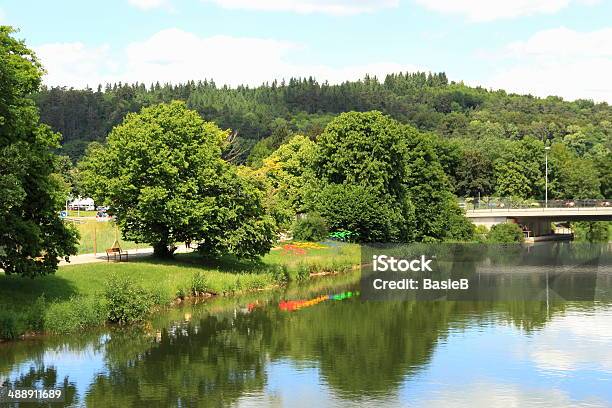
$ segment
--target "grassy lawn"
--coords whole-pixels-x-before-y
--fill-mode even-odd
[[[66,331],[66,327],[77,329],[83,328],[81,309],[95,309],[105,294],[105,288],[109,280],[127,278],[150,293],[155,293],[158,305],[168,304],[182,293],[189,293],[193,284],[194,276],[199,275],[203,277],[207,291],[222,295],[272,288],[284,282],[308,279],[310,273],[347,270],[351,266],[359,263],[359,245],[332,243],[328,245],[296,243],[283,245],[274,249],[258,262],[246,262],[231,258],[209,261],[196,254],[178,254],[172,260],[160,260],[150,257],[142,258],[126,263],[98,263],[63,266],[53,275],[32,279],[0,274],[0,326],[9,324],[20,325],[18,332],[31,330]],[[45,295],[43,311],[33,309],[40,306],[41,295]],[[69,320],[69,316],[74,323],[58,322],[53,320]],[[11,336],[0,333],[0,338]],[[54,330],[60,323],[61,329]]]
[[[98,253],[103,253],[105,249],[110,248],[116,239],[118,238],[121,248],[126,249],[144,248],[150,246],[147,244],[137,244],[133,242],[122,240],[120,231],[117,228],[115,223],[111,221],[100,222],[90,219],[73,222],[80,235],[78,253],[80,254],[97,252]]]
[[[72,218],[83,217],[95,217],[97,213],[97,211],[93,210],[94,211],[79,210],[81,211],[73,210],[69,210],[67,216]]]

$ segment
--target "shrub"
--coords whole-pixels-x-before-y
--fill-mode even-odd
[[[487,238],[489,243],[522,243],[524,240],[524,235],[521,229],[518,224],[512,223],[503,223],[492,226],[489,232]]]
[[[286,265],[273,265],[271,270],[268,272],[271,274],[274,281],[275,282],[282,285],[283,284],[287,283],[290,279],[290,277],[288,269]]]
[[[306,241],[315,242],[320,241],[326,238],[328,234],[328,229],[324,219],[319,214],[310,214],[304,218],[297,220],[293,227],[293,239],[301,241]]]
[[[325,186],[313,197],[311,205],[326,221],[329,228],[334,231],[347,230],[355,234],[354,238],[361,242],[389,242],[404,241],[410,239],[411,209],[409,199],[399,203],[391,196],[383,194],[375,188],[349,184],[331,184]]]
[[[203,294],[209,290],[208,283],[205,276],[202,272],[198,271],[199,272],[194,273],[191,280],[191,294],[197,296]]]
[[[475,227],[474,236],[474,241],[479,243],[483,243],[486,242],[489,230],[486,226],[482,225],[479,225]]]
[[[180,287],[176,292],[176,298],[183,299],[184,299],[188,296],[190,291],[187,289],[183,287]]]
[[[249,274],[244,274],[240,276],[241,280],[241,284],[244,290],[257,290],[265,288],[271,283],[269,277],[263,274],[247,273]]]
[[[610,226],[612,223],[597,221],[584,221],[582,222],[573,222],[572,226],[575,233],[575,240],[581,242],[609,242],[612,237]]]
[[[108,305],[108,320],[115,323],[126,324],[142,321],[146,316],[155,302],[155,298],[154,294],[138,285],[128,278],[116,275],[113,275],[106,284],[106,289],[104,295]]]
[[[301,281],[309,279],[311,270],[313,267],[313,265],[309,265],[302,263],[300,263],[297,268],[296,279],[296,280]]]
[[[11,310],[0,310],[0,339],[9,340],[15,339],[25,333],[26,329],[26,325],[24,316],[15,312]]]
[[[104,300],[93,297],[72,297],[68,301],[52,303],[48,308],[45,314],[44,330],[54,333],[67,333],[86,328],[101,325],[107,320],[108,312]]]
[[[44,294],[39,296],[32,306],[32,307],[27,310],[26,315],[26,320],[27,330],[40,331],[44,330],[45,315],[47,308],[47,306]]]
[[[44,327],[46,304],[44,295],[41,295],[32,305],[19,311],[7,309],[0,311],[0,339],[7,340],[17,339],[28,331],[42,331]]]

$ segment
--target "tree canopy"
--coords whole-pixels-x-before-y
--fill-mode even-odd
[[[57,171],[59,163],[50,150],[59,147],[59,136],[46,125],[40,124],[37,107],[29,96],[39,88],[43,70],[35,55],[22,42],[13,38],[14,31],[9,27],[0,26],[0,212],[2,219],[0,226],[0,268],[6,273],[33,277],[55,272],[59,258],[76,253],[76,233],[58,217],[67,192],[66,187]]]
[[[270,249],[273,237],[273,223],[263,207],[263,192],[254,180],[238,172],[236,168],[222,159],[221,154],[229,132],[219,129],[215,124],[205,121],[195,112],[186,108],[185,103],[178,101],[142,109],[139,114],[129,114],[122,124],[112,129],[105,146],[96,146],[79,165],[82,188],[98,201],[108,204],[115,215],[126,239],[153,244],[156,255],[165,256],[169,255],[175,242],[193,241],[199,243],[199,249],[209,254],[232,253],[242,257],[254,257],[265,253]]]
[[[429,240],[471,238],[471,225],[463,216],[450,189],[450,185],[437,156],[433,138],[376,111],[344,113],[333,119],[317,139],[318,148],[314,168],[320,184],[313,195],[312,208],[324,216],[331,228],[351,230],[358,233],[361,241],[396,241]]]

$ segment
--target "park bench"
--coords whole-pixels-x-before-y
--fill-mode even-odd
[[[120,263],[125,257],[125,261],[128,261],[128,252],[123,250],[119,247],[112,247],[107,249],[106,250],[107,262],[109,262],[112,255],[113,258],[114,256],[114,260],[117,261],[117,256]]]

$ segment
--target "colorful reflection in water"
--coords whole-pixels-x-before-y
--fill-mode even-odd
[[[348,291],[339,294],[327,295],[323,295],[307,300],[284,300],[280,301],[278,305],[280,310],[289,311],[293,311],[316,305],[322,302],[329,300],[343,300],[358,296],[359,296],[359,291]]]

